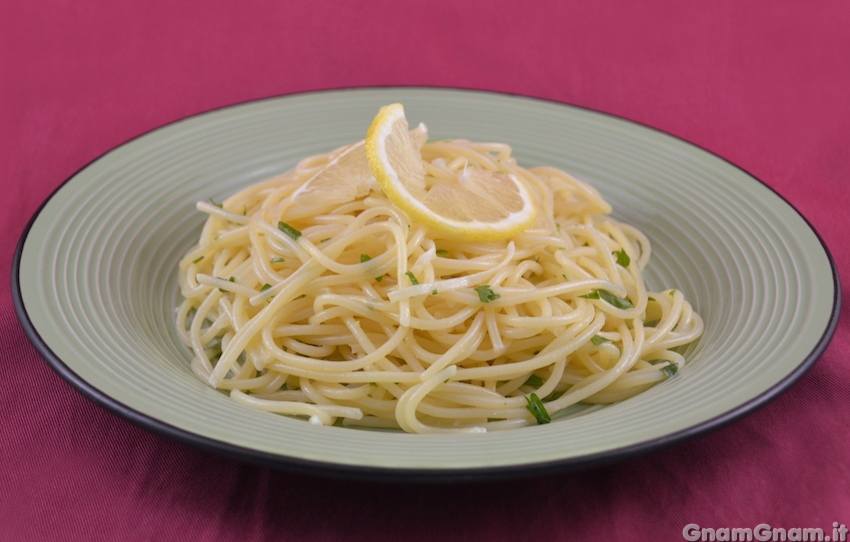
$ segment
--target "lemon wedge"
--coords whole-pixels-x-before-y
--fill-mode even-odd
[[[500,240],[514,237],[532,224],[537,216],[530,190],[516,176],[474,167],[468,168],[460,177],[457,183],[441,183],[430,186],[426,183],[426,172],[416,140],[409,130],[402,104],[393,104],[381,108],[369,128],[365,141],[365,151],[371,171],[381,189],[390,201],[433,232],[448,238],[467,240]]]

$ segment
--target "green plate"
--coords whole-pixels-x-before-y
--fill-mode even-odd
[[[328,474],[366,478],[425,479],[491,478],[581,467],[643,453],[716,428],[749,413],[787,389],[812,366],[836,330],[840,293],[836,268],[821,239],[795,209],[765,185],[737,167],[689,143],[644,126],[593,111],[535,99],[474,91],[422,88],[382,88],[319,92],[262,100],[202,114],[162,127],[108,152],[66,181],[37,212],[21,239],[13,268],[13,289],[18,315],[35,347],[61,376],[97,403],[143,427],[196,446],[255,462]],[[484,434],[422,435],[321,426],[244,407],[200,382],[189,370],[189,352],[180,344],[172,325],[178,300],[177,261],[198,236],[204,217],[193,205],[210,197],[219,201],[242,187],[293,166],[300,159],[362,138],[380,105],[402,101],[411,124],[426,121],[434,138],[454,137],[510,143],[521,165],[555,165],[595,185],[614,208],[616,217],[643,230],[653,243],[653,257],[646,274],[650,288],[679,287],[705,320],[705,336],[685,352],[688,363],[675,377],[619,404],[589,409],[547,425]]]

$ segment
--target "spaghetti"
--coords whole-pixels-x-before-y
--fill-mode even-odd
[[[453,183],[473,167],[517,176],[533,192],[538,213],[534,225],[507,241],[475,242],[438,237],[413,221],[385,197],[366,170],[361,189],[293,203],[293,195],[346,153],[359,164],[362,142],[305,159],[292,170],[244,189],[220,204],[200,202],[196,208],[209,215],[199,241],[178,264],[183,301],[177,312],[177,332],[193,353],[191,367],[195,375],[240,403],[271,412],[305,417],[316,424],[397,428],[410,432],[481,432],[549,422],[550,417],[577,403],[610,403],[628,398],[673,375],[686,361],[674,348],[694,341],[702,334],[703,322],[678,289],[648,293],[641,273],[651,257],[650,243],[641,232],[608,216],[611,209],[594,188],[552,167],[520,168],[507,145],[456,140],[419,143],[427,177]]]

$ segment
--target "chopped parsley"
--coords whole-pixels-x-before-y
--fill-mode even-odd
[[[360,262],[363,263],[368,261],[372,259],[369,255],[364,253],[360,255]]]
[[[615,296],[615,295],[605,290],[596,290],[587,294],[578,296],[579,297],[589,299],[601,299],[617,308],[624,309],[633,308],[632,304],[629,300]]]
[[[323,243],[330,240],[331,238],[330,236],[329,238],[325,238],[320,240],[320,243]]]
[[[553,401],[559,398],[565,393],[567,393],[564,391],[555,391],[547,398],[547,402],[552,401]]]
[[[375,278],[376,282],[381,282],[383,278],[383,276],[380,276]]]
[[[530,396],[526,397],[527,404],[526,407],[534,416],[538,424],[546,424],[551,422],[551,418],[539,397],[534,392]]]
[[[599,290],[599,295],[601,299],[614,306],[621,309],[626,309],[633,308],[632,303],[626,299],[618,297],[605,290]]]
[[[595,336],[591,338],[591,342],[595,345],[598,346],[604,343],[610,341],[602,336],[596,335]]]
[[[292,239],[297,240],[302,234],[300,231],[285,223],[286,222],[279,221],[278,225],[278,229],[282,231],[292,238]]]
[[[473,288],[478,294],[479,298],[482,303],[487,303],[491,301],[495,300],[501,297],[501,296],[493,291],[489,285],[484,285]]]
[[[228,279],[226,279],[230,282],[235,282],[235,277],[232,277],[232,276]],[[226,293],[228,292],[228,290],[221,288],[219,288],[220,291]]]
[[[668,378],[672,376],[678,372],[678,365],[676,364],[671,364],[661,369],[661,372],[665,374]]]
[[[223,204],[215,202],[211,196],[209,199],[209,200],[211,204],[217,207],[222,208],[223,208]]]
[[[438,294],[438,290],[436,289],[435,289],[431,291],[431,295],[436,295]]]
[[[194,262],[191,263],[197,263],[204,259],[204,256],[200,256],[200,257],[192,261]]]
[[[412,285],[417,285],[420,283],[419,282],[411,271],[408,271],[404,274],[409,278]]]
[[[537,375],[533,374],[522,384],[525,386],[530,386],[536,388],[541,387],[544,383],[543,379]]]
[[[275,257],[270,260],[271,263],[281,263],[285,261],[283,257]]]
[[[268,283],[266,283],[260,288],[260,292],[264,292],[272,288],[272,285]]]
[[[447,256],[449,255],[449,251],[444,249],[438,249],[440,250],[436,250],[436,255],[439,256]]]
[[[624,268],[629,266],[631,259],[625,251],[622,249],[612,254],[616,257],[616,262]]]

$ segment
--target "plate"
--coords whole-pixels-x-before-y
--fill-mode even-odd
[[[256,101],[190,117],[145,134],[105,154],[69,179],[40,208],[21,238],[13,267],[13,289],[17,312],[32,342],[55,371],[96,403],[145,428],[209,450],[263,464],[351,477],[415,480],[486,478],[525,475],[586,466],[644,453],[714,429],[747,414],[787,389],[814,364],[836,329],[840,292],[835,266],[821,239],[801,215],[767,186],[735,166],[698,147],[645,126],[589,110],[541,100],[476,91],[424,88],[381,88],[317,92]],[[292,167],[300,159],[362,138],[379,106],[402,101],[411,124],[426,121],[434,138],[457,137],[510,143],[521,165],[555,165],[593,184],[614,207],[616,217],[643,230],[653,243],[653,257],[645,274],[650,288],[679,287],[706,321],[704,337],[684,351],[688,364],[674,377],[631,399],[543,425],[510,431],[465,435],[427,435],[321,426],[244,407],[200,382],[189,370],[190,357],[173,330],[174,310],[178,303],[177,261],[198,236],[204,216],[193,207],[197,200],[222,199],[242,187]]]

